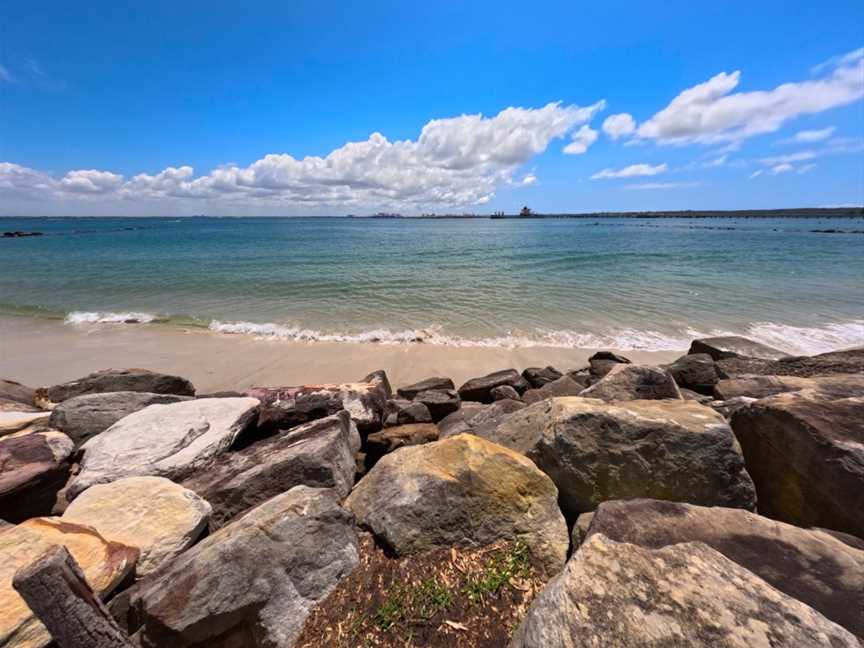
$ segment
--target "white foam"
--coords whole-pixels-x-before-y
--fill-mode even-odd
[[[97,312],[75,311],[68,314],[65,319],[65,323],[70,324],[129,324],[150,323],[156,320],[156,316],[148,313],[138,312]]]
[[[864,345],[864,318],[848,322],[829,324],[823,327],[800,327],[771,323],[755,323],[748,328],[745,336],[787,352],[808,355],[826,352],[834,350]]]

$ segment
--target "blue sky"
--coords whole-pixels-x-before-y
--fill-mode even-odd
[[[770,208],[864,203],[864,2],[558,3],[257,2],[243,9],[237,2],[213,2],[79,3],[54,2],[3,3],[0,16],[0,213],[11,215],[335,214],[398,211],[405,213],[516,210],[525,203],[537,211]]]

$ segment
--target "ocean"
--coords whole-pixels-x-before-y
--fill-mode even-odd
[[[738,333],[792,352],[813,353],[864,343],[864,219],[614,218],[503,220],[445,220],[318,218],[30,218],[0,220],[0,230],[44,231],[41,237],[0,239],[0,315],[64,320],[69,326],[178,326],[208,328],[216,332],[290,339],[468,346],[537,346],[655,350],[684,349],[695,336]]]

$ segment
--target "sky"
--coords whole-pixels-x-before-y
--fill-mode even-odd
[[[0,1],[0,215],[363,215],[382,211],[406,214],[517,212],[524,204],[537,212],[781,208],[864,205],[864,3],[831,1],[665,2],[368,2],[87,2]]]

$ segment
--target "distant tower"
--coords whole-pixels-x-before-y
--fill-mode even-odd
[[[528,207],[524,205],[520,212],[520,216],[523,217],[527,217],[532,215],[533,214],[532,210]]]

